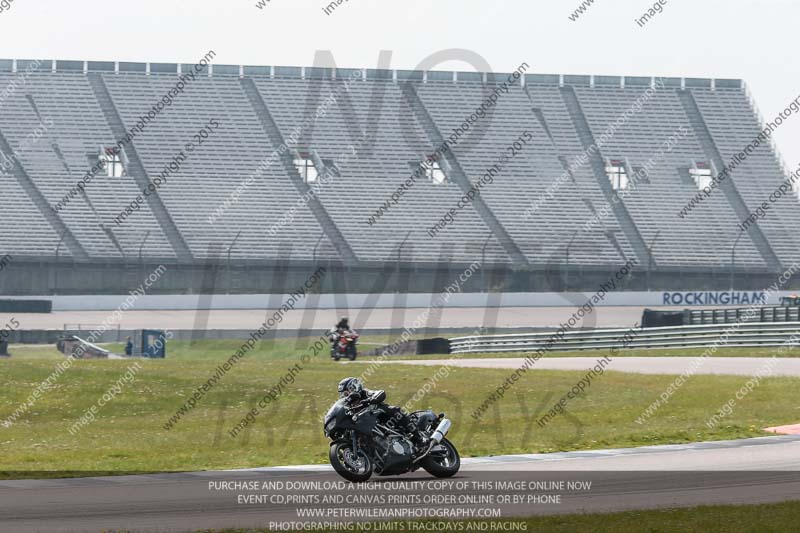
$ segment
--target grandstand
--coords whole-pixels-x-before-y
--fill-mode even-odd
[[[742,288],[754,288],[799,258],[796,195],[785,196],[770,215],[740,238],[737,225],[785,179],[786,170],[773,146],[763,145],[703,204],[682,220],[676,215],[703,183],[764,128],[745,85],[741,80],[659,78],[660,87],[598,150],[589,149],[647,90],[656,88],[657,78],[524,74],[513,82],[471,132],[372,225],[367,220],[455,129],[465,121],[510,74],[210,65],[125,146],[116,161],[108,153],[192,66],[173,64],[70,61],[42,61],[0,60],[0,88],[13,87],[0,102],[0,151],[9,163],[0,172],[3,193],[0,253],[14,258],[0,277],[0,290],[6,294],[123,292],[152,265],[165,263],[183,275],[167,277],[159,287],[161,292],[262,292],[288,288],[316,263],[328,263],[339,276],[322,290],[363,289],[383,278],[386,290],[428,291],[459,265],[482,261],[490,274],[467,289],[539,290],[588,289],[633,257],[640,264],[626,288],[714,289],[727,286],[730,271]],[[427,233],[524,131],[533,138],[456,218],[455,222],[432,238]],[[122,224],[114,220],[180,152],[186,152],[181,167]],[[625,193],[619,176],[632,177],[679,127],[688,131],[640,184]],[[64,205],[58,204],[100,159],[106,168]],[[257,175],[213,223],[209,218],[254,171]],[[220,125],[189,153],[185,146],[212,120]],[[527,217],[526,213],[563,173],[569,178]],[[609,204],[613,214],[588,232],[583,225]],[[331,177],[313,196],[315,174]],[[31,132],[48,124],[42,137],[31,143]],[[590,154],[586,164],[574,165],[581,154]],[[340,157],[357,147],[356,157]]]

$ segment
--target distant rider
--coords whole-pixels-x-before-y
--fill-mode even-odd
[[[329,331],[329,336],[333,345],[335,346],[339,339],[344,336],[356,333],[351,329],[349,325],[349,318],[345,316],[340,318],[339,322],[333,327]]]

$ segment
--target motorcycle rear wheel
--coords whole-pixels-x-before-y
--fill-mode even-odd
[[[330,445],[329,456],[330,462],[336,472],[341,476],[349,481],[356,483],[366,482],[371,476],[373,468],[369,457],[360,449],[357,455],[353,452],[352,443],[344,441],[340,441]]]
[[[456,447],[446,438],[435,448],[441,448],[431,452],[422,462],[423,468],[430,474],[439,478],[446,478],[451,477],[459,471],[460,467],[460,457]]]

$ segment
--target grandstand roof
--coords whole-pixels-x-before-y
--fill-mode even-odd
[[[223,76],[316,79],[344,79],[354,72],[361,72],[364,79],[390,81],[448,81],[466,83],[484,83],[503,79],[512,73],[441,71],[434,70],[424,71],[417,70],[291,66],[267,66],[211,64],[205,73],[208,77]],[[39,71],[72,73],[106,72],[153,75],[164,74],[180,74],[193,66],[177,63],[127,62],[116,61],[0,59],[0,72],[20,72],[33,63],[40,64]],[[519,84],[570,85],[647,86],[652,84],[657,76],[620,76],[525,73],[520,80]],[[670,87],[743,88],[744,84],[741,79],[717,78],[667,78]]]

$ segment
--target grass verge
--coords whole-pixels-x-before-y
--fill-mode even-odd
[[[362,374],[368,365],[336,364],[323,355],[307,364],[279,399],[268,406],[256,422],[234,439],[227,433],[280,378],[306,346],[263,343],[220,380],[174,428],[165,431],[164,423],[239,345],[239,341],[205,341],[194,343],[172,343],[166,360],[142,360],[136,379],[97,411],[96,420],[73,436],[67,430],[118,381],[132,361],[98,360],[78,361],[10,428],[1,424],[52,371],[59,354],[35,351],[27,356],[20,349],[12,359],[0,360],[0,469],[5,477],[88,475],[104,472],[144,472],[183,471],[326,462],[327,445],[322,434],[320,418],[336,397],[336,385],[342,377]],[[508,370],[450,369],[414,407],[445,411],[454,423],[451,435],[463,456],[564,451],[730,439],[764,435],[760,428],[800,421],[800,378],[766,378],[713,429],[704,423],[748,381],[736,376],[694,376],[645,424],[635,420],[669,385],[674,378],[609,372],[595,378],[586,393],[568,403],[566,412],[541,429],[535,422],[583,376],[584,372],[530,371],[477,422],[469,415],[510,374]],[[368,387],[386,389],[390,403],[404,405],[440,368],[389,365],[377,368],[367,382]]]

